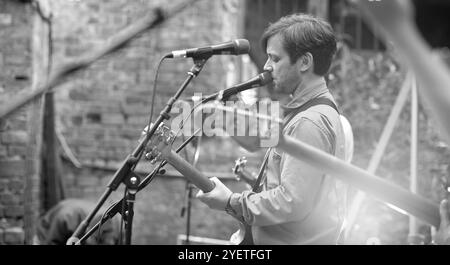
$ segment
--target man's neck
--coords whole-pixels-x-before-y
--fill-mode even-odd
[[[289,100],[283,102],[282,105],[283,108],[289,108],[287,109],[297,108],[309,101],[311,99],[318,96],[328,91],[324,77],[319,77],[321,78],[310,79],[306,82],[302,82],[297,88],[294,93],[294,95],[290,95]]]
[[[297,87],[294,91],[292,95],[291,94],[292,98],[296,98],[300,96],[302,94],[308,93],[310,91],[309,90],[313,89],[318,85],[322,83],[325,83],[325,81],[324,77],[315,75],[309,75],[311,76],[306,76],[302,81]]]

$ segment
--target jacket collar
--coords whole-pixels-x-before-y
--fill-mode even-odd
[[[298,88],[295,90],[293,95],[290,95],[290,99],[288,103],[281,105],[285,112],[288,112],[300,107],[307,102],[312,99],[320,96],[328,91],[328,89],[324,78],[320,78],[311,82],[305,84],[305,83],[300,84]]]

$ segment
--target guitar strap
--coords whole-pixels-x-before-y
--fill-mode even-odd
[[[263,162],[259,170],[259,172],[256,180],[252,189],[253,192],[260,192],[261,190],[263,178],[266,166],[267,166],[269,155],[272,148],[269,148],[266,152]]]
[[[310,100],[304,104],[297,108],[287,113],[286,117],[287,119],[285,123],[284,121],[284,125],[286,125],[299,113],[308,109],[313,106],[318,105],[327,105],[331,107],[337,111],[340,115],[340,113],[337,107],[334,102],[327,98],[323,97],[318,97]]]
[[[286,114],[286,119],[283,123],[283,128],[299,113],[306,110],[311,107],[315,105],[324,104],[329,106],[336,110],[339,113],[338,109],[334,102],[327,98],[323,97],[319,97],[310,100],[298,108],[295,109]],[[270,155],[271,153],[272,147],[266,151],[263,162],[259,170],[257,178],[252,188],[252,192],[261,192],[262,184],[265,179],[265,173]],[[320,189],[316,195],[315,201],[315,205],[317,205],[317,201],[322,189]],[[322,178],[320,186],[322,186],[324,179],[325,174]],[[310,215],[308,214],[305,218]],[[341,228],[340,235],[342,231]],[[310,214],[313,211],[311,210]],[[250,233],[251,236],[251,230]]]

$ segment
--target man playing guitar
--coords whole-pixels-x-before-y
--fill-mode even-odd
[[[336,244],[341,231],[345,210],[346,186],[333,178],[325,175],[318,169],[275,148],[269,148],[264,161],[267,165],[265,179],[260,182],[264,184],[262,192],[246,191],[239,193],[233,193],[218,178],[211,178],[215,185],[209,192],[200,191],[196,196],[212,209],[223,210],[251,227],[251,235],[255,244]],[[324,77],[329,69],[336,47],[335,36],[329,24],[322,20],[305,14],[297,14],[282,18],[267,28],[261,39],[268,58],[264,69],[272,72],[275,93],[282,96],[284,116],[283,134],[288,135],[344,160],[344,137],[343,130],[335,102],[327,87]],[[258,142],[249,140],[249,137],[235,137],[234,139],[249,151],[255,150],[260,146],[250,144]]]

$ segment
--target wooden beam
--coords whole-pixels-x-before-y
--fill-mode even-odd
[[[28,88],[24,89],[16,96],[11,99],[9,104],[0,107],[0,118],[7,116],[26,104],[34,100],[45,92],[55,87],[63,82],[63,78],[70,74],[87,67],[100,58],[121,48],[131,40],[149,29],[153,28],[186,8],[191,6],[199,0],[188,0],[167,10],[163,10],[158,8],[144,17],[140,19],[133,24],[127,27],[83,55],[78,58],[68,61],[59,63],[53,67],[50,76],[46,82],[41,82],[35,90]]]
[[[41,167],[42,133],[43,105],[44,100],[42,96],[37,96],[30,106],[27,112],[27,119],[29,140],[27,146],[26,163],[26,174],[24,191],[24,220],[25,244],[32,244],[34,235],[36,234],[36,221],[40,213],[41,208],[40,201],[40,177]],[[37,90],[40,83],[46,81],[49,69],[49,48],[48,37],[49,27],[43,16],[48,15],[49,11],[49,0],[39,0],[34,3],[36,8],[34,10],[32,23],[32,65],[33,73],[32,78],[31,91]]]
[[[62,182],[61,175],[60,160],[55,130],[55,121],[54,98],[53,90],[45,93],[44,108],[42,146],[42,181],[41,179],[42,186],[41,191],[43,199],[43,211],[45,212],[58,203],[63,198]]]

